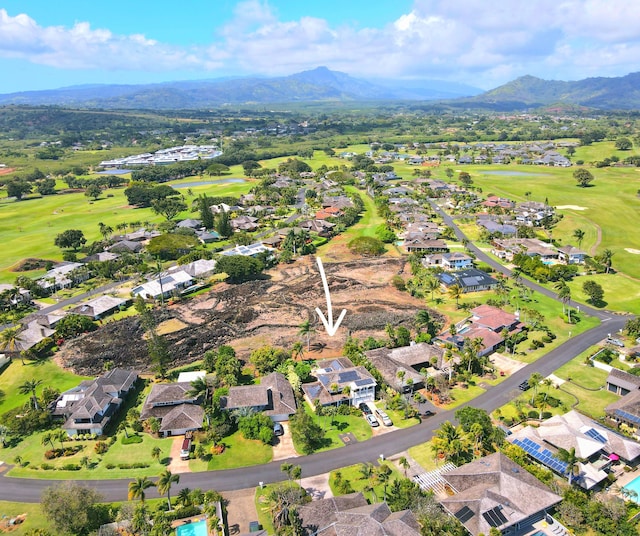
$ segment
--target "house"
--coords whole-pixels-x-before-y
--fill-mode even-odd
[[[109,247],[108,250],[110,252],[125,253],[136,253],[140,252],[143,248],[143,246],[140,242],[128,240],[120,240]]]
[[[324,220],[319,220],[311,220],[303,221],[299,223],[299,227],[304,230],[317,233],[320,237],[326,237],[331,236],[332,230],[335,226],[335,224]]]
[[[188,431],[199,430],[202,426],[204,418],[204,410],[199,404],[198,397],[190,393],[192,386],[190,382],[177,382],[168,384],[154,384],[143,406],[140,417],[142,421],[153,418],[160,420],[160,434],[165,437],[185,434]]]
[[[445,287],[449,288],[457,284],[460,287],[463,293],[490,290],[497,286],[498,281],[482,271],[474,268],[448,273],[437,274],[438,278]]]
[[[285,376],[280,373],[274,372],[262,378],[259,385],[235,386],[229,388],[229,394],[221,400],[221,407],[228,410],[250,408],[257,412],[261,412],[267,415],[275,422],[287,421],[290,416],[296,412],[297,405],[293,389]]]
[[[420,536],[420,527],[410,509],[392,513],[386,503],[380,503],[368,504],[362,493],[358,492],[340,496],[316,500],[301,506],[297,510],[301,523],[303,534],[309,536]]]
[[[65,392],[56,400],[52,413],[53,417],[61,418],[65,421],[62,427],[70,437],[79,434],[92,434],[103,435],[106,427],[119,409],[127,395],[134,389],[138,376],[138,372],[119,368],[115,368],[95,380],[84,380],[76,387]]]
[[[196,230],[196,229],[200,229],[202,226],[202,221],[197,219],[192,219],[188,218],[190,219],[185,219],[178,222],[177,227],[180,228],[186,228]]]
[[[205,244],[215,242],[221,240],[221,236],[215,231],[200,230],[196,231],[196,235],[199,241]]]
[[[418,237],[413,237],[409,238],[406,238],[403,245],[409,253],[415,252],[436,253],[449,251],[449,247],[443,240]]]
[[[55,332],[54,325],[68,313],[64,312],[61,314],[56,314],[38,315],[35,319],[28,322],[25,329],[19,332],[19,338],[16,342],[15,347],[16,351],[28,350],[46,338],[55,336]],[[7,352],[7,347],[1,349]]]
[[[640,390],[640,377],[615,368],[612,368],[606,381],[606,389],[609,391],[621,396],[624,396],[628,394],[632,391]]]
[[[517,226],[506,223],[501,223],[492,219],[486,218],[478,218],[477,225],[484,228],[488,232],[492,234],[499,234],[505,236],[512,236],[517,234]]]
[[[427,369],[442,368],[445,351],[440,347],[425,343],[413,343],[408,346],[391,349],[384,347],[371,350],[365,352],[366,357],[378,370],[386,382],[391,386],[399,385],[398,372],[404,372],[400,389],[405,391],[409,378],[415,387],[424,383],[425,377],[419,372],[423,369]]]
[[[531,201],[527,201],[517,205],[515,209],[516,214],[515,218],[518,223],[530,226],[540,226],[545,218],[553,217],[556,211],[551,207],[543,203]]]
[[[239,245],[235,247],[221,252],[221,255],[228,256],[239,255],[250,256],[254,257],[260,253],[265,252],[273,252],[274,250],[258,242],[253,244],[247,245]]]
[[[236,231],[255,231],[259,226],[258,222],[258,218],[250,216],[241,216],[230,220],[231,227]]]
[[[339,217],[343,215],[343,211],[336,207],[330,206],[320,210],[316,212],[315,217],[316,220],[325,220],[328,218],[334,218]]]
[[[559,258],[566,264],[584,264],[587,253],[573,246],[568,245],[566,246],[562,246],[557,248],[559,253]]]
[[[505,535],[518,533],[521,528],[528,527],[546,517],[548,511],[563,499],[531,474],[499,451],[444,473],[442,477],[453,492],[451,496],[440,500],[441,505],[464,525],[468,532],[474,536],[481,534],[489,534],[491,529],[495,528]]]
[[[363,402],[373,402],[375,398],[375,390],[377,383],[371,374],[362,366],[356,366],[346,357],[322,360],[317,363],[317,368],[311,372],[318,380],[314,382],[303,384],[302,387],[305,397],[312,407],[318,403],[322,405],[339,404],[345,402],[356,406]]]
[[[117,259],[121,256],[116,253],[109,251],[105,251],[103,252],[99,252],[92,255],[86,257],[81,260],[82,263],[97,262],[103,262],[112,261]]]
[[[112,313],[118,309],[127,305],[128,300],[111,296],[105,295],[93,299],[87,302],[81,304],[75,307],[70,310],[71,313],[87,316],[94,320],[99,320]]]
[[[193,277],[184,270],[180,270],[168,274],[164,273],[157,279],[151,280],[132,289],[133,296],[140,296],[145,299],[151,298],[156,299],[160,297],[168,297],[175,293],[179,293],[193,284]]]
[[[440,267],[446,270],[462,270],[474,267],[473,266],[473,258],[465,253],[459,252],[451,252],[447,253],[426,255],[421,261],[424,267]]]
[[[214,260],[200,259],[184,265],[180,265],[177,269],[185,272],[195,279],[204,278],[211,276],[215,272],[216,261]]]
[[[575,449],[576,456],[582,461],[578,464],[578,474],[573,480],[584,489],[592,489],[607,478],[607,472],[612,463],[622,460],[629,464],[636,464],[640,456],[640,444],[598,423],[574,410],[563,415],[557,415],[540,423],[537,427],[527,426],[508,436],[507,441],[522,447],[529,456],[543,465],[561,475],[566,475],[568,468],[566,463],[557,458],[558,449],[570,450]]]
[[[76,284],[89,278],[89,274],[85,266],[84,271],[77,270],[84,267],[83,263],[73,262],[62,262],[37,279],[37,284],[45,291],[51,293],[61,289],[71,287]]]

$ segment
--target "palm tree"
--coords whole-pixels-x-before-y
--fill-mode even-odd
[[[56,448],[55,447],[53,441],[54,438],[52,432],[47,432],[42,436],[41,441],[41,445],[44,446],[48,443],[49,444],[50,444],[52,449]]]
[[[432,440],[432,449],[438,455],[443,455],[446,459],[455,463],[468,461],[472,454],[473,450],[472,440],[460,425],[456,427],[450,422],[446,421],[436,432]]]
[[[608,274],[610,271],[612,263],[612,258],[614,254],[610,249],[605,249],[600,256],[600,259],[602,263],[606,266],[606,273]]]
[[[299,331],[299,335],[306,336],[307,346],[307,351],[310,351],[310,334],[316,331],[308,319],[299,326],[300,330]]]
[[[567,464],[566,473],[568,477],[568,482],[570,486],[572,483],[573,477],[579,476],[579,459],[576,455],[575,451],[575,447],[571,447],[569,450],[561,449],[563,448],[558,449],[557,458]]]
[[[68,434],[65,430],[61,429],[58,429],[53,432],[52,433],[52,439],[53,439],[60,442],[62,450],[63,448],[64,450],[64,441],[68,440],[69,438]]]
[[[540,384],[543,379],[543,377],[539,372],[535,372],[530,375],[528,382],[529,386],[533,388],[533,393],[531,401],[531,405],[533,406],[536,395],[537,397],[538,389]]]
[[[9,428],[3,425],[0,425],[0,443],[2,443],[2,446],[5,447],[7,446],[7,437],[9,434]]]
[[[565,309],[566,305],[570,302],[571,296],[571,288],[567,285],[565,281],[559,281],[554,287],[557,291],[557,295],[558,299],[562,302],[563,306],[563,314],[567,314]]]
[[[576,240],[579,248],[585,236],[585,232],[581,229],[577,228],[579,229],[574,230],[573,235],[573,236]]]
[[[463,292],[461,285],[455,284],[448,288],[448,293],[451,298],[455,299],[456,303],[456,308],[459,308],[459,298],[462,296]]]
[[[387,486],[391,476],[392,472],[391,468],[386,464],[381,464],[376,471],[376,480],[383,484],[383,502],[386,502],[386,492]]]
[[[180,479],[179,474],[172,474],[169,470],[165,470],[160,474],[156,485],[160,494],[166,494],[167,495],[168,507],[170,511],[172,508],[170,497],[170,490],[173,483],[178,484]]]
[[[429,291],[431,295],[431,300],[433,303],[434,299],[434,292],[440,288],[440,281],[435,277],[430,277],[426,279],[424,283],[425,289]]]
[[[138,477],[128,484],[128,500],[139,499],[143,503],[146,497],[145,490],[156,485],[155,483],[150,480],[146,477]]]
[[[291,357],[295,362],[299,357],[301,360],[304,353],[304,346],[300,341],[296,341],[293,345],[292,348],[291,353]]]
[[[205,406],[207,402],[209,397],[209,391],[210,387],[209,383],[205,377],[199,377],[191,382],[191,387],[189,391],[187,391],[186,395],[192,397],[198,398],[203,397]]]
[[[30,394],[35,408],[37,410],[39,410],[36,391],[37,387],[44,382],[41,380],[30,379],[32,380],[27,380],[18,387],[18,391],[23,395]]]
[[[177,502],[183,506],[191,506],[192,502],[191,497],[191,490],[188,488],[184,488],[180,490],[180,491],[177,498]]]
[[[12,328],[8,328],[4,330],[0,333],[0,346],[4,352],[11,353],[17,352],[16,348],[18,343],[21,342],[20,335],[20,327],[14,327]]]
[[[161,448],[157,446],[154,446],[151,452],[152,458],[156,460],[157,461],[159,461],[160,455],[161,457],[162,452]]]
[[[409,462],[405,456],[401,456],[398,462],[399,464],[403,469],[405,478],[407,477],[407,471],[410,467],[410,463]]]

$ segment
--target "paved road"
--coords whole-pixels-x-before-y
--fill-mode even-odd
[[[335,450],[292,459],[293,463],[301,465],[304,477],[321,474],[342,467],[362,462],[375,462],[381,455],[388,457],[404,451],[410,447],[425,442],[431,438],[435,429],[447,420],[454,420],[454,410],[440,412],[414,427],[376,436],[369,441]],[[534,372],[538,372],[546,376],[607,336],[624,327],[627,317],[583,306],[581,310],[600,319],[601,323],[596,327],[572,338],[531,364],[521,369],[496,386],[491,387],[484,393],[467,404],[490,412],[503,405],[520,393],[517,386]],[[283,474],[280,470],[281,460],[264,465],[222,471],[181,474],[179,486],[175,486],[174,493],[183,487],[209,489],[225,491],[255,487],[261,482],[268,483],[282,480]],[[3,477],[0,482],[0,499],[21,502],[38,502],[43,489],[60,482],[56,481]],[[131,479],[124,480],[79,481],[83,484],[96,487],[108,501],[125,500],[127,493],[127,486]],[[473,246],[469,246],[480,259],[508,275],[508,270]],[[522,280],[524,284],[554,299],[554,293],[527,280]],[[441,213],[446,223],[454,228],[460,239],[465,238],[448,215]],[[149,498],[157,496],[156,488],[150,488]]]

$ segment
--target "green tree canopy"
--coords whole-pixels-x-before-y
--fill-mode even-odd
[[[147,247],[147,251],[153,256],[165,260],[174,260],[189,253],[191,249],[195,248],[201,244],[195,236],[176,233],[167,233],[151,239]]]
[[[381,240],[371,237],[363,236],[352,239],[348,244],[348,247],[352,253],[358,254],[364,256],[381,256],[386,250],[384,244]]]
[[[41,508],[45,516],[56,530],[58,534],[66,534],[76,536],[81,536],[97,529],[104,521],[104,511],[97,506],[105,499],[92,487],[79,485],[71,482],[66,482],[59,485],[46,488],[41,496]]]
[[[187,206],[182,200],[172,197],[167,197],[162,199],[153,199],[151,202],[152,210],[157,214],[164,216],[167,221],[171,221],[181,212],[187,210]]]
[[[260,274],[264,268],[264,264],[259,260],[249,256],[235,255],[229,256],[222,256],[218,259],[215,270],[216,273],[226,273],[230,280],[234,282],[242,281],[253,278]]]
[[[584,168],[579,168],[574,171],[573,175],[577,182],[580,187],[587,187],[595,178],[592,173],[588,170]]]
[[[76,251],[82,247],[86,242],[86,238],[81,230],[73,229],[68,229],[57,235],[54,241],[54,245],[63,249],[72,249]]]

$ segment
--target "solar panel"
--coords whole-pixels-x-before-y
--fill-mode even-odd
[[[640,417],[631,414],[625,411],[618,409],[619,410],[615,410],[615,413],[624,419],[627,420],[636,424],[640,424]]]
[[[521,440],[517,439],[513,439],[513,443],[521,447],[528,454],[533,458],[548,467],[561,474],[566,472],[568,465],[555,457],[552,452],[545,448],[541,451],[542,447],[527,437]]]
[[[455,513],[455,517],[463,524],[470,520],[475,514],[474,513],[468,506],[465,506],[457,512]]]
[[[594,439],[604,444],[608,441],[607,440],[601,433],[596,430],[592,428],[591,428],[585,432],[585,435]]]
[[[507,522],[507,518],[503,515],[502,510],[502,506],[499,506],[493,509],[494,513],[498,519],[501,523],[501,525]]]
[[[354,381],[360,378],[357,372],[352,370],[353,371],[348,371],[339,373],[339,382],[342,383]]]
[[[492,509],[482,514],[485,519],[490,526],[493,527],[497,527],[501,524],[499,520],[495,515]]]

